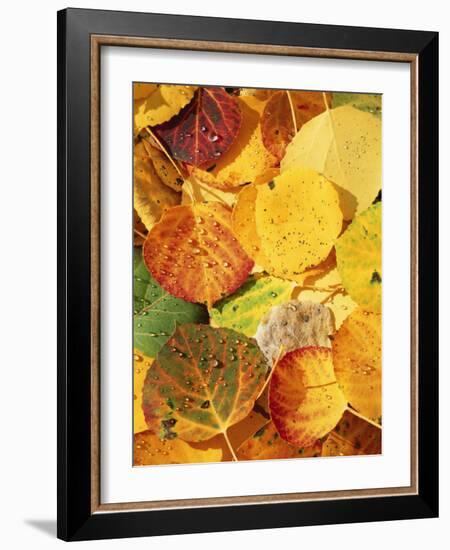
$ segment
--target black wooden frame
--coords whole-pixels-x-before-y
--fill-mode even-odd
[[[58,538],[76,540],[265,528],[433,517],[438,515],[438,119],[438,34],[430,32],[241,20],[75,9],[58,12]],[[241,506],[207,507],[164,510],[91,513],[91,386],[90,265],[90,39],[92,34],[294,46],[377,52],[399,52],[416,54],[418,58],[418,110],[419,272],[419,365],[427,368],[419,368],[418,462],[419,488],[417,495],[282,503],[254,504]]]

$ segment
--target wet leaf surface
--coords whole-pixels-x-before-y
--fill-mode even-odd
[[[253,266],[253,262],[247,255],[233,234],[231,228],[231,212],[221,204],[210,202],[176,207],[169,210],[162,218],[160,222],[152,228],[144,244],[143,253],[145,263],[152,275],[163,288],[171,294],[187,301],[205,303],[210,306],[220,299],[234,292],[247,278]]]
[[[174,118],[162,125],[154,128],[154,132],[174,158],[194,166],[201,166],[209,161],[213,161],[221,157],[230,147],[236,138],[240,128],[242,117],[238,102],[234,97],[225,92],[223,88],[209,88],[203,87],[198,89],[192,102],[188,105]]]
[[[227,432],[228,428],[242,420],[249,414],[264,383],[268,368],[266,361],[254,341],[232,330],[201,325],[186,324],[178,326],[173,335],[159,353],[146,377],[143,394],[143,409],[147,424],[152,433],[163,439],[174,439],[178,437],[187,441],[202,441]]]

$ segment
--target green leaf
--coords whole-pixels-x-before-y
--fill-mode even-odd
[[[162,439],[172,439],[179,437],[184,440],[197,442],[207,440],[220,433],[225,434],[228,428],[243,419],[250,413],[266,379],[268,364],[254,341],[232,330],[224,328],[215,328],[205,325],[186,324],[177,326],[173,335],[163,347],[147,373],[144,385],[142,406],[145,418],[150,431]]]
[[[293,287],[293,283],[276,277],[266,276],[258,277],[253,275],[247,281],[238,291],[226,298],[216,303],[214,307],[210,310],[211,319],[215,325],[234,329],[248,336],[254,336],[259,323],[262,317],[274,306],[289,300]]]
[[[202,305],[190,303],[173,296],[163,289],[152,277],[143,263],[141,249],[136,247],[134,253],[134,347],[149,357],[156,357],[158,352],[173,332],[177,324],[192,323],[208,323],[208,315],[206,307]]]
[[[335,108],[344,105],[350,105],[358,109],[375,115],[380,118],[382,110],[382,95],[380,94],[347,93],[333,92],[332,107]]]

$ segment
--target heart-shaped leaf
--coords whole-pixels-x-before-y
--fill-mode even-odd
[[[381,308],[382,288],[382,273],[381,220],[382,208],[381,203],[377,203],[357,216],[336,242],[336,249],[337,265],[343,285],[354,301],[367,310],[379,312]]]
[[[140,248],[134,248],[134,285],[133,289],[134,299],[134,347],[149,357],[155,357],[160,349],[168,339],[174,330],[177,324],[190,323],[208,323],[208,312],[204,305],[190,303],[175,297],[162,288],[152,277],[145,266]]]
[[[318,173],[308,169],[295,169],[283,173],[266,184],[256,186],[257,193],[255,207],[255,215],[257,231],[261,241],[261,248],[269,264],[262,266],[271,274],[286,278],[299,275],[307,269],[318,264],[327,258],[342,228],[342,213],[339,206],[339,197],[333,185]]]
[[[215,87],[203,87],[197,90],[193,101],[182,110],[177,117],[164,124],[154,128],[154,132],[165,146],[175,158],[193,166],[200,166],[221,156],[228,150],[238,134],[242,118],[238,103],[235,98],[227,93],[223,88]]]
[[[222,453],[221,449],[195,449],[187,443],[181,440],[177,439],[169,441],[160,439],[147,430],[134,435],[134,453],[133,462],[134,466],[139,466],[169,464],[201,463],[220,462],[222,459]]]
[[[382,413],[381,386],[382,374],[381,351],[381,314],[369,312],[357,308],[347,318],[334,336],[332,344],[334,363],[336,377],[345,395],[352,407],[368,418],[378,421]]]
[[[299,447],[288,443],[280,437],[273,423],[269,422],[255,433],[239,447],[237,454],[238,460],[257,460],[316,457],[321,455],[322,442],[318,439],[315,444],[309,447]]]
[[[280,436],[291,444],[306,447],[313,445],[317,439],[321,438],[330,432],[337,424],[347,406],[347,402],[337,383],[333,368],[332,354],[330,349],[321,347],[305,347],[288,353],[280,360],[274,369],[269,386],[269,404],[272,420]]]
[[[210,202],[174,207],[166,212],[159,223],[152,228],[143,246],[144,260],[149,270],[158,283],[171,294],[188,301],[205,303],[210,306],[219,299],[235,291],[247,278],[253,266],[253,262],[241,247],[231,230],[231,212],[220,203]]]
[[[246,417],[250,412],[266,378],[268,366],[263,356],[254,342],[241,334],[229,329],[215,329],[209,326],[188,324],[178,326],[173,335],[159,353],[156,360],[148,371],[144,386],[143,397],[143,410],[150,431],[163,439],[172,439],[179,437],[187,441],[199,441],[206,440],[220,433],[225,434],[228,428]]]
[[[253,97],[241,97],[236,100],[242,113],[242,124],[235,140],[227,152],[219,156],[203,167],[194,169],[193,173],[194,177],[213,187],[221,189],[227,189],[254,182],[278,164],[277,160],[265,147],[262,140],[260,121],[261,114],[264,107],[264,102],[259,101]]]
[[[254,336],[260,320],[272,306],[284,302],[289,299],[293,286],[291,282],[268,276],[257,277],[252,275],[234,294],[216,303],[214,307],[210,310],[211,320],[216,326],[231,328],[251,337]]]
[[[169,120],[178,113],[186,105],[190,102],[197,87],[190,86],[143,84],[137,83],[135,87],[134,115],[135,133],[139,133],[139,131],[147,126],[156,126]]]
[[[347,410],[340,421],[329,435],[323,445],[322,450],[322,456],[341,456],[364,455],[373,455],[381,453],[382,432],[380,428],[369,422],[353,414],[351,410]]]
[[[326,101],[330,102],[331,98],[331,94],[326,94],[326,100],[322,92],[295,91],[287,90],[280,90],[271,96],[265,107],[262,117],[261,122],[262,135],[264,144],[272,154],[280,161],[284,156],[286,147],[292,140],[295,135],[305,123],[322,112],[326,109]]]
[[[330,311],[326,306],[311,302],[300,302],[296,300],[292,300],[272,307],[259,323],[255,337],[261,350],[271,365],[278,358],[281,348],[284,353],[308,346],[331,347],[329,336],[334,330]]]
[[[317,171],[338,186],[341,207],[346,220],[352,219],[354,215],[368,208],[376,197],[381,187],[381,119],[348,105],[333,109],[329,109],[306,123],[287,147],[285,156],[281,163],[281,172],[298,168],[310,168]]]

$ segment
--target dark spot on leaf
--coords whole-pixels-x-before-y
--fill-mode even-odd
[[[373,273],[372,272],[372,277],[370,282],[371,284],[375,284],[375,283],[379,284],[383,281],[382,280],[380,275],[375,269]]]
[[[269,183],[268,181],[268,185],[271,190],[273,190],[275,187],[275,183],[272,179]]]
[[[265,431],[265,426],[264,426],[258,430],[254,435],[254,438],[257,438],[262,437]]]

